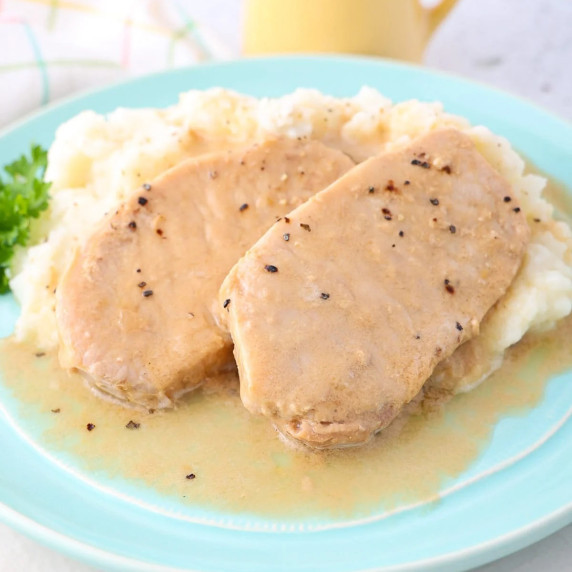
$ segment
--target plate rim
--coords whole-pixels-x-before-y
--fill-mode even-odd
[[[23,126],[27,123],[46,114],[88,97],[95,96],[142,81],[153,80],[158,80],[162,77],[180,73],[192,73],[197,69],[220,69],[250,62],[264,62],[295,60],[306,62],[316,61],[359,62],[368,62],[390,68],[403,69],[459,82],[474,86],[520,102],[542,113],[572,129],[572,120],[560,115],[531,99],[527,97],[473,78],[466,77],[446,70],[413,62],[400,61],[380,56],[326,53],[322,54],[306,53],[301,53],[296,55],[282,54],[259,56],[245,56],[237,59],[214,61],[206,61],[166,70],[162,70],[123,79],[114,83],[80,90],[52,101],[26,113],[0,128],[0,139]]]
[[[470,548],[451,552],[428,559],[413,561],[409,563],[372,568],[360,568],[358,572],[398,572],[437,571],[441,572],[456,569],[456,565],[471,560],[471,568],[485,564],[511,554],[545,538],[572,522],[572,503],[547,516],[539,519],[490,541],[485,542]],[[185,568],[154,564],[100,549],[51,529],[21,514],[0,502],[0,518],[2,522],[43,545],[82,562],[84,554],[89,554],[100,563],[113,566],[116,570],[143,572],[201,572],[197,568]],[[492,560],[487,557],[492,552],[496,553]],[[510,544],[509,552],[503,549]]]

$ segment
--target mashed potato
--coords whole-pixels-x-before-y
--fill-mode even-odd
[[[50,209],[33,229],[34,246],[18,254],[11,286],[22,308],[15,335],[43,349],[54,349],[58,343],[54,310],[54,292],[75,248],[85,240],[94,224],[134,188],[152,179],[185,158],[208,151],[241,146],[269,136],[309,137],[341,149],[358,161],[376,153],[404,145],[417,136],[445,126],[455,127],[468,134],[485,157],[510,183],[532,229],[532,237],[522,266],[512,286],[483,323],[479,342],[494,357],[486,373],[500,363],[505,349],[519,340],[528,330],[549,328],[572,310],[572,234],[565,224],[553,220],[553,207],[541,197],[545,180],[538,176],[524,173],[525,165],[506,140],[481,127],[472,127],[465,119],[444,113],[441,104],[412,101],[394,104],[372,88],[363,88],[356,96],[340,100],[305,88],[277,99],[258,99],[219,89],[183,93],[177,104],[165,109],[119,109],[107,116],[84,112],[61,126],[50,150],[47,177],[52,183]],[[462,387],[469,388],[485,376],[468,376]]]

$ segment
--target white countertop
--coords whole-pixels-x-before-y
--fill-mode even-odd
[[[458,6],[436,35],[428,49],[426,59],[427,65],[485,82],[530,99],[568,120],[572,120],[572,0],[461,0]],[[95,570],[45,548],[0,524],[0,572],[87,572]],[[555,572],[572,570],[572,525],[515,554],[480,568],[480,572]],[[214,0],[192,3],[193,15],[209,23],[231,49],[237,51],[239,44],[239,0]]]

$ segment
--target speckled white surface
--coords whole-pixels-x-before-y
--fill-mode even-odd
[[[532,100],[568,120],[572,119],[572,0],[462,0],[432,41],[427,51],[426,62],[430,67],[438,68],[487,83]],[[0,572],[93,572],[93,568],[80,564],[41,546],[0,524]],[[517,553],[477,569],[481,572],[563,572],[572,570],[572,525],[550,537]],[[199,19],[209,22],[232,49],[238,51],[240,0],[211,0],[207,2],[196,2],[193,12]]]
[[[566,0],[462,0],[431,43],[426,54],[426,63],[431,66],[475,79],[527,98],[568,120],[572,120],[572,1]]]

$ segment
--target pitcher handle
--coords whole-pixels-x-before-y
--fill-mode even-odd
[[[429,34],[432,35],[456,4],[458,0],[442,0],[439,4],[432,8],[427,10],[429,19]]]

